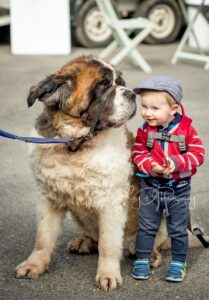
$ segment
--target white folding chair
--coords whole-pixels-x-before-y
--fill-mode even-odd
[[[151,68],[143,57],[136,48],[151,32],[154,26],[154,23],[145,18],[123,19],[119,19],[112,5],[111,0],[96,0],[97,4],[99,8],[103,14],[105,20],[112,30],[114,41],[109,44],[100,54],[100,58],[105,58],[109,56],[117,47],[123,47],[121,51],[116,54],[110,61],[111,64],[115,65],[124,59],[124,57],[128,55],[132,62],[136,65],[140,67],[143,71],[147,73],[151,72]],[[136,30],[140,30],[133,39],[128,36]]]
[[[182,0],[178,0],[182,10],[184,16],[186,21],[187,21],[187,27],[176,50],[172,58],[171,62],[172,64],[176,64],[179,58],[184,59],[192,60],[196,61],[205,62],[204,66],[205,70],[209,70],[209,55],[206,55],[199,43],[196,35],[194,29],[194,25],[200,13],[201,15],[204,7],[205,0],[202,0],[202,1],[193,17],[190,21],[188,19],[187,12],[184,1]],[[188,51],[183,51],[183,49],[187,43],[188,39],[191,34],[193,35],[199,53],[192,53]],[[209,22],[208,18],[207,20],[206,18],[207,22]]]

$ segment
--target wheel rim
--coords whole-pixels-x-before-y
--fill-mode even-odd
[[[111,34],[111,30],[108,26],[104,19],[103,14],[96,8],[92,8],[88,13],[85,18],[84,23],[85,32],[88,38],[93,41],[96,42],[102,42],[110,38]]]
[[[154,38],[159,39],[163,39],[169,36],[173,30],[175,26],[175,16],[173,11],[169,6],[161,4],[157,5],[151,9],[148,15],[148,18],[153,21],[156,25],[155,25],[153,30],[151,34]]]

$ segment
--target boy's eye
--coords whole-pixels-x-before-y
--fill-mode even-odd
[[[153,110],[158,110],[160,108],[156,107],[153,107]]]

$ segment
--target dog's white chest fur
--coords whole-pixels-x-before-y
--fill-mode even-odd
[[[124,127],[110,129],[100,138],[97,139],[95,145],[91,151],[86,150],[73,153],[66,152],[63,158],[63,145],[61,152],[52,150],[52,146],[42,146],[34,149],[33,158],[33,167],[37,177],[47,191],[50,195],[52,201],[56,197],[56,206],[68,206],[70,209],[76,205],[89,208],[93,207],[97,209],[102,207],[112,200],[112,194],[116,195],[118,190],[121,194],[117,196],[119,201],[125,201],[128,195],[130,182],[129,177],[131,172],[130,151],[126,146],[127,142],[127,138]],[[59,203],[57,203],[57,193],[59,193]],[[41,171],[38,166],[41,164],[42,166]]]

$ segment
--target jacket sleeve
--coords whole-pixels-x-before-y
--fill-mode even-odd
[[[202,165],[204,161],[205,151],[203,144],[195,129],[192,127],[190,127],[188,135],[187,144],[187,151],[185,154],[173,155],[170,158],[174,161],[176,168],[175,166],[175,171],[186,172],[190,171],[197,168],[198,166]]]
[[[139,128],[137,132],[137,136],[136,136],[134,144],[132,148],[132,160],[137,166],[140,173],[147,174],[152,174],[152,168],[151,166],[152,158],[146,146],[146,136],[145,132],[141,129]]]

